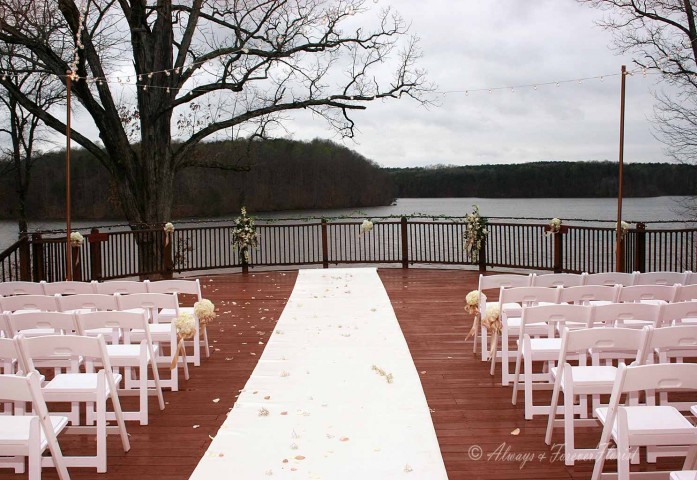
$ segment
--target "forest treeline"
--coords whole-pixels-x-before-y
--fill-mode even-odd
[[[350,208],[385,205],[400,197],[466,197],[499,198],[611,197],[617,195],[617,162],[543,162],[511,165],[447,166],[416,168],[384,168],[345,147],[324,139],[307,142],[278,139],[261,141],[226,141],[201,144],[193,154],[202,156],[221,168],[191,168],[181,171],[175,180],[173,218],[211,217],[236,215],[243,204],[252,212],[307,209]],[[78,219],[123,219],[114,181],[103,167],[85,150],[73,150],[72,155],[72,216]],[[624,196],[697,195],[697,166],[678,164],[626,164],[624,168]],[[29,220],[65,218],[65,152],[48,152],[36,160],[32,173],[27,209]],[[0,199],[5,207],[0,212],[2,219],[16,219],[17,199],[12,173],[0,177]]]
[[[387,169],[394,184],[395,197],[429,198],[440,197],[518,198],[561,198],[612,197],[618,194],[618,164],[614,162],[583,162],[540,162],[520,164],[468,166],[446,166],[419,168],[399,168]],[[648,197],[670,195],[697,195],[697,165],[654,163],[633,163],[624,165],[623,195],[629,197]]]
[[[280,139],[263,141],[233,141],[203,143],[193,152],[221,168],[188,168],[180,171],[175,180],[174,193],[173,218],[225,216],[238,214],[241,206],[245,205],[250,212],[348,207],[360,207],[390,204],[393,198],[392,184],[388,173],[354,151],[330,141],[320,140],[304,142]],[[72,214],[75,219],[123,219],[114,181],[98,161],[85,150],[72,150],[71,154]],[[36,160],[33,168],[27,207],[28,219],[59,219],[65,217],[65,150],[45,154]],[[3,203],[2,218],[13,219],[18,208],[12,173],[0,178],[0,199]]]

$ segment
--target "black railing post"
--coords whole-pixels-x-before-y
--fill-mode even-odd
[[[634,269],[642,273],[646,271],[646,259],[645,255],[646,249],[646,224],[640,222],[636,224],[635,247],[635,256]]]
[[[487,236],[483,236],[481,240],[480,247],[478,251],[478,264],[479,272],[486,272],[486,264],[487,260],[486,251]]]
[[[401,233],[402,255],[402,268],[409,268],[409,256],[408,233],[408,226],[406,217],[401,217]]]
[[[321,234],[322,256],[322,264],[325,269],[329,267],[328,254],[328,228],[326,219],[321,219]]]
[[[25,281],[31,281],[31,265],[30,244],[28,236],[24,232],[20,239],[21,242],[19,247],[20,275],[20,280]]]
[[[553,271],[556,273],[561,273],[562,269],[563,255],[562,256],[563,248],[563,237],[561,231],[560,231],[553,234],[554,248],[554,254]]]
[[[42,236],[38,233],[34,233],[32,236],[32,244],[33,276],[33,281],[37,282],[45,280],[44,255]]]

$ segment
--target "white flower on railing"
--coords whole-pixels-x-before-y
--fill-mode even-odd
[[[467,253],[470,257],[481,250],[483,242],[489,232],[487,227],[488,221],[486,217],[482,217],[479,212],[479,207],[474,204],[472,213],[468,213],[465,218],[464,246]]]
[[[174,226],[171,222],[167,222],[164,226],[164,231],[169,234],[173,233],[175,229]]]
[[[630,228],[630,224],[624,221],[620,221],[620,230],[621,230],[620,234],[622,238],[624,237]],[[617,223],[616,222],[613,229],[617,230]]]
[[[366,219],[365,221],[364,219],[360,227],[360,232],[361,234],[366,233],[372,230],[374,225],[372,221]]]
[[[562,222],[560,219],[555,217],[551,219],[546,229],[545,230],[545,235],[549,236],[550,235],[559,232],[561,228]]]
[[[84,237],[78,232],[76,231],[71,233],[70,238],[70,242],[72,246],[77,247],[81,247],[84,241]]]
[[[241,207],[241,216],[236,219],[232,234],[232,242],[235,247],[238,248],[243,257],[244,262],[248,263],[250,258],[249,253],[249,248],[257,247],[258,243],[258,236],[253,218],[249,217],[245,207]]]

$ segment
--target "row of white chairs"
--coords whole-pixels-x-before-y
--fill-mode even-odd
[[[201,287],[198,279],[189,280],[185,279],[173,279],[156,281],[114,280],[99,282],[95,281],[87,282],[76,281],[40,282],[16,281],[0,282],[0,296],[29,295],[66,295],[96,293],[105,294],[119,293],[123,294],[140,293],[169,293],[173,292],[191,294],[196,296],[198,301],[202,299]]]
[[[0,374],[0,400],[12,403],[11,414],[0,415],[0,454],[3,458],[2,466],[14,468],[16,473],[24,473],[24,457],[29,457],[29,479],[34,480],[40,478],[42,466],[55,466],[58,470],[60,478],[69,478],[66,467],[91,467],[102,473],[107,471],[107,433],[118,433],[125,453],[131,449],[117,388],[122,375],[113,372],[111,359],[103,336],[92,337],[75,335],[51,335],[29,338],[19,335],[12,339],[0,338],[0,357],[12,358],[19,374]],[[61,454],[55,436],[62,432],[96,436],[96,455],[65,456]],[[72,408],[77,404],[85,404],[86,414],[89,421],[91,411],[94,425],[79,425],[72,416],[72,411],[67,414],[52,412],[50,416],[44,403],[70,403]],[[46,381],[44,376],[39,373],[42,368],[53,369],[52,379]],[[49,446],[53,457],[42,457],[41,453]],[[110,418],[107,411],[108,400],[114,408]],[[26,402],[31,402],[32,415],[27,415]],[[111,417],[116,421],[115,427],[107,424]],[[27,371],[29,376],[22,377]]]

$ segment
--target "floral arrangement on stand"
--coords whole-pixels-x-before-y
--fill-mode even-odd
[[[360,227],[360,234],[363,234],[368,232],[372,230],[374,225],[372,221],[368,219],[365,220],[364,219]]]
[[[479,331],[480,325],[479,310],[480,294],[479,290],[471,290],[466,296],[465,310],[469,315],[474,315],[472,328],[464,340],[467,341],[471,337],[473,337],[473,353],[476,353],[477,345],[477,332]]]
[[[72,247],[80,247],[82,246],[84,242],[84,238],[79,232],[75,231],[70,233],[70,242]]]
[[[205,328],[208,323],[216,317],[215,308],[214,304],[210,300],[202,299],[201,301],[195,302],[194,307],[194,312],[195,316],[199,319],[200,327]]]
[[[195,337],[196,329],[196,325],[194,317],[188,313],[181,313],[174,321],[176,329],[178,342],[177,343],[176,352],[173,352],[173,356],[170,368],[172,370],[176,367],[180,355],[182,356],[185,369],[185,377],[188,381],[188,371],[184,341],[193,339]]]
[[[498,303],[492,303],[487,306],[484,316],[481,321],[481,325],[486,328],[489,333],[493,335],[491,342],[491,347],[489,353],[489,358],[491,362],[491,367],[490,372],[493,376],[496,358],[496,353],[498,345],[498,340],[502,326],[500,318],[500,307]]]
[[[171,237],[175,229],[173,224],[170,222],[166,222],[163,228],[163,229],[165,233],[165,246],[169,245]]]
[[[249,248],[255,248],[258,244],[258,236],[253,218],[248,216],[245,207],[241,207],[241,215],[236,219],[232,234],[232,241],[234,245],[239,251],[243,261],[245,264],[249,263],[250,258],[249,253]]]
[[[561,230],[562,221],[558,218],[554,217],[556,218],[552,218],[547,227],[545,233],[548,236],[557,233]]]
[[[466,215],[465,220],[464,244],[468,257],[473,257],[475,253],[478,254],[482,247],[482,244],[489,232],[487,227],[488,223],[487,218],[480,215],[479,208],[475,203],[472,212]]]

